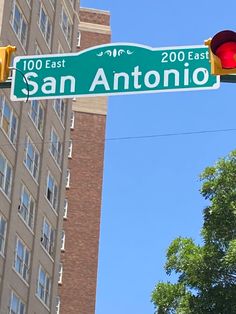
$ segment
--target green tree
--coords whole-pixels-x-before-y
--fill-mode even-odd
[[[155,314],[236,314],[236,151],[234,151],[225,158],[220,159],[215,166],[206,168],[200,177],[202,181],[201,195],[208,200],[210,205],[205,208],[203,212],[203,226],[201,231],[202,239],[202,245],[198,245],[190,238],[184,238],[180,237],[174,240],[170,245],[167,251],[167,260],[165,266],[166,273],[170,276],[173,272],[177,274],[177,283],[165,282],[167,283],[159,282],[152,293],[152,301],[156,310]]]

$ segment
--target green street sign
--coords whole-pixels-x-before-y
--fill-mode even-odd
[[[90,96],[147,93],[156,92],[186,91],[193,90],[216,89],[220,84],[220,77],[211,75],[210,68],[208,48],[204,46],[174,47],[166,48],[151,48],[143,45],[120,43],[122,44],[110,44],[98,46],[84,50],[79,53],[26,56],[22,56],[14,58],[14,66],[17,70],[13,72],[11,95],[11,100],[15,101],[28,99],[71,98],[85,96]]]

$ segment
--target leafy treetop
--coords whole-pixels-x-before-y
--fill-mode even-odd
[[[234,151],[225,158],[220,159],[215,166],[206,168],[200,177],[202,181],[201,193],[204,198],[209,200],[210,205],[205,208],[203,214],[203,226],[201,232],[203,244],[197,246],[191,238],[184,238],[180,237],[174,240],[170,245],[167,252],[167,260],[165,266],[167,274],[170,275],[174,272],[178,275],[178,279],[176,283],[166,282],[168,283],[159,282],[156,286],[152,294],[152,301],[156,310],[156,314],[232,314],[236,313],[236,151]]]

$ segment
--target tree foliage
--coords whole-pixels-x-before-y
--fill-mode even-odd
[[[201,232],[203,244],[198,246],[191,238],[184,238],[180,237],[174,240],[170,245],[167,251],[167,260],[165,265],[165,269],[168,275],[176,273],[178,277],[177,283],[168,283],[159,282],[156,286],[152,294],[152,301],[156,310],[156,314],[231,314],[236,313],[236,151],[234,151],[225,158],[220,159],[213,167],[207,167],[200,177],[202,181],[201,195],[208,200],[210,205],[205,208],[203,212],[203,226]]]

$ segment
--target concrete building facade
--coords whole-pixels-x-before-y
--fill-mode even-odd
[[[107,99],[103,97],[76,99],[71,100],[57,99],[43,101],[11,102],[8,89],[0,89],[0,314],[27,314],[62,313],[71,314],[95,314],[95,304],[102,183],[104,145]],[[0,0],[0,46],[13,45],[17,47],[16,55],[50,54],[78,51],[96,45],[110,42],[110,17],[108,12],[88,9],[80,9],[80,2],[76,0]]]
[[[71,101],[57,99],[48,101],[10,102],[9,89],[0,89],[0,96],[0,262],[0,313],[34,314],[59,313],[58,283],[60,262],[61,244],[61,233],[63,220],[66,177],[68,158],[68,146],[70,135]],[[76,51],[79,16],[79,1],[73,0],[62,1],[54,0],[35,1],[31,0],[0,0],[0,17],[1,47],[9,44],[17,46],[16,55],[46,54],[64,52]]]

